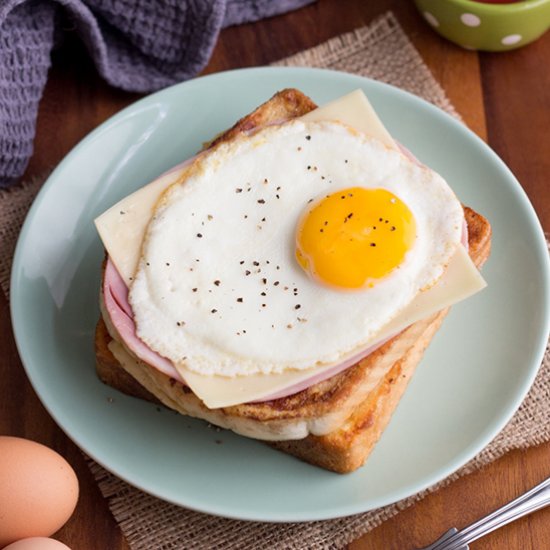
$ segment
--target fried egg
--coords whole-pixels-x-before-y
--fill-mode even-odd
[[[176,364],[205,375],[236,376],[336,364],[373,343],[381,329],[421,292],[437,282],[460,243],[463,219],[462,206],[441,176],[382,143],[338,122],[307,122],[296,120],[265,128],[220,145],[197,159],[183,181],[173,184],[162,196],[146,231],[141,257],[129,294],[139,337],[151,348]]]

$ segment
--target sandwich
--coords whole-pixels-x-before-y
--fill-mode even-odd
[[[95,220],[106,251],[100,291],[100,315],[95,334],[96,370],[101,381],[123,392],[261,441],[314,465],[342,474],[354,471],[364,463],[389,422],[423,354],[451,306],[486,287],[479,270],[490,254],[491,228],[484,216],[461,204],[448,184],[392,138],[363,93],[357,90],[320,108],[298,89],[284,89],[204,146],[198,154],[119,202]]]

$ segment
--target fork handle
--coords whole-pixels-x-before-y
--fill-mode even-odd
[[[529,491],[473,524],[458,532],[440,544],[435,546],[432,550],[457,550],[500,527],[546,506],[550,504],[550,477]]]

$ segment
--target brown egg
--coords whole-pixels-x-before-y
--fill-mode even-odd
[[[32,441],[14,437],[0,436],[0,548],[15,541],[31,537],[48,537],[61,528],[73,513],[78,499],[78,481],[74,471],[65,459],[48,447]]]
[[[41,537],[32,537],[15,542],[4,548],[4,550],[72,550],[64,544],[54,539]]]

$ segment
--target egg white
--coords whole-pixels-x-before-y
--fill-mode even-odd
[[[377,333],[417,295],[438,280],[461,240],[463,209],[447,183],[434,171],[414,163],[398,151],[337,122],[304,122],[298,120],[271,127],[220,145],[197,160],[184,181],[172,185],[162,197],[149,224],[142,248],[142,255],[129,297],[136,321],[138,336],[159,354],[198,373],[227,376],[281,372],[288,369],[306,369],[318,365],[336,363],[375,340]],[[310,202],[338,190],[354,186],[387,189],[404,201],[415,216],[417,234],[415,243],[402,264],[372,288],[344,293],[313,281],[299,266],[294,257],[296,223]]]

